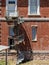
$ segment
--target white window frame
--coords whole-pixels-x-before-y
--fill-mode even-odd
[[[8,0],[6,0],[6,12],[8,9]],[[15,12],[17,12],[17,0],[16,1]]]
[[[37,4],[37,14],[31,13],[33,14],[30,14],[30,0],[28,0],[28,15],[36,15],[40,15],[40,0],[36,0],[38,1]]]
[[[36,31],[36,36],[35,36],[35,39],[33,39],[33,37],[32,37],[32,41],[37,41],[37,31]],[[31,25],[31,28],[35,27],[37,29],[38,25]],[[33,35],[32,36],[33,36]]]

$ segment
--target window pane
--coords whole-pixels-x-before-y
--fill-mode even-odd
[[[11,11],[15,11],[15,4],[8,4],[8,10]]]
[[[9,33],[10,31],[10,36],[14,36],[14,28],[12,27],[10,27]]]
[[[15,1],[9,1],[9,4],[15,4]]]
[[[30,0],[30,14],[36,14],[37,12],[37,0]]]
[[[14,46],[14,39],[10,38],[8,40],[8,44],[10,48],[10,49],[14,49],[13,44]]]
[[[36,27],[32,27],[32,40],[36,40],[37,38],[36,39],[37,28]]]
[[[14,29],[15,35],[18,36],[19,34],[19,26],[15,26]]]

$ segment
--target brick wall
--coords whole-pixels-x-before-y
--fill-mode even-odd
[[[28,16],[28,0],[20,0],[22,1],[18,0],[17,1],[17,8],[19,12],[19,15],[25,17],[49,17],[49,0],[40,0],[40,16]],[[2,11],[1,16],[4,17],[5,16],[6,6],[6,0],[2,1],[4,0],[1,0],[1,3],[3,4],[0,5],[1,9],[1,13]]]
[[[48,34],[49,30],[49,22],[43,21],[42,23],[41,21],[39,22],[40,21],[34,22],[36,21],[31,21],[27,22],[25,21],[21,26],[20,24],[21,29],[25,35],[25,41],[20,45],[21,49],[23,47],[24,50],[31,50],[29,49],[38,50],[49,50],[49,32]],[[25,17],[49,17],[49,0],[45,1],[47,0],[40,0],[40,16],[28,16],[28,0],[19,0],[17,1],[18,3],[17,7],[18,6],[19,15]],[[0,34],[2,34],[1,38],[2,40],[1,44],[6,44],[4,45],[8,44],[8,34],[9,30],[8,32],[8,26],[7,22],[1,21],[0,22],[2,25],[1,24],[2,28],[1,31],[2,29],[2,33]],[[37,25],[37,41],[35,42],[32,41],[32,27],[31,26],[33,25]],[[5,0],[4,1],[2,0],[1,13],[0,17],[4,17],[5,15],[5,13],[6,9],[5,11],[6,7],[6,3]]]
[[[23,47],[24,49],[29,50],[31,49],[36,50],[49,50],[49,32],[48,34],[49,30],[49,22],[37,22],[33,21],[35,22],[31,21],[33,22],[30,21],[29,22],[25,22],[21,25],[22,27],[21,28],[25,35],[25,40],[24,44],[21,48]],[[37,41],[32,41],[32,25],[37,25]],[[20,44],[20,46],[21,46],[21,45]]]
[[[20,16],[27,17],[49,17],[49,0],[45,1],[47,0],[40,0],[40,16],[28,16],[28,0],[20,0],[22,1],[18,0],[18,9]]]
[[[8,43],[8,27],[7,22],[3,21],[0,21],[0,25],[1,23],[0,28],[0,44],[7,45]]]

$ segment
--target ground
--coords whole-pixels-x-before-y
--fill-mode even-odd
[[[20,65],[49,65],[49,60],[33,60],[29,61],[19,64]],[[9,60],[8,63],[8,65],[16,65],[16,62],[12,60]],[[2,61],[0,61],[0,65],[5,65],[5,63],[2,59]]]
[[[14,55],[10,56],[12,55],[8,56],[8,62],[7,60],[8,65],[16,65],[16,55]],[[5,56],[0,56],[0,65],[5,65]]]
[[[49,60],[33,60],[25,62],[18,64],[21,65],[49,65]],[[16,57],[17,59],[16,54],[12,54],[14,55],[8,55],[8,63],[7,61],[8,65],[16,65]],[[0,65],[5,65],[5,57],[3,53],[1,56],[0,54]]]
[[[22,65],[49,65],[49,60],[33,60],[25,63],[19,64]]]

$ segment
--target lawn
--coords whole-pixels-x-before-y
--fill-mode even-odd
[[[19,65],[49,65],[49,60],[34,60],[30,61]]]
[[[15,65],[17,64],[13,61],[9,60],[7,63],[9,64],[7,65]],[[5,61],[4,60],[0,60],[0,65],[5,65]]]
[[[4,60],[0,60],[0,65],[5,65],[5,61]]]
[[[18,64],[21,65],[49,65],[49,60],[31,60],[33,61],[29,61],[24,63]],[[9,62],[8,60],[8,65],[16,65],[15,62],[10,60]],[[0,61],[0,65],[5,65],[5,63],[2,59],[2,61]]]

